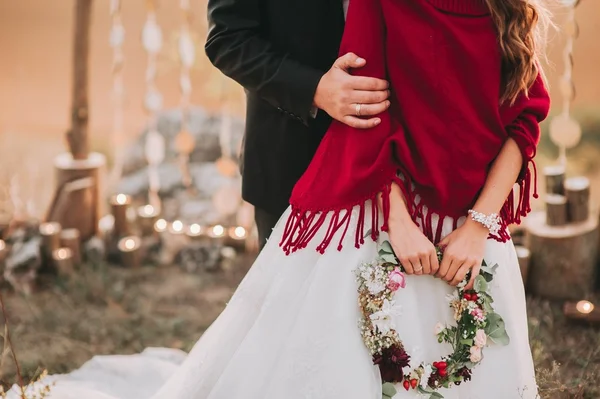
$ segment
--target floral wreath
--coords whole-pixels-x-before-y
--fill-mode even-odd
[[[480,273],[475,279],[473,290],[465,290],[469,275],[459,284],[455,293],[448,295],[449,305],[453,310],[456,325],[450,326],[437,323],[434,329],[439,343],[446,342],[454,348],[452,353],[433,363],[422,363],[412,370],[410,366],[410,356],[406,351],[396,329],[392,317],[400,314],[393,298],[396,291],[406,286],[404,270],[388,241],[384,241],[380,246],[377,258],[369,263],[362,263],[355,272],[358,280],[359,305],[363,315],[359,324],[364,343],[370,351],[374,364],[379,366],[383,383],[383,399],[391,399],[397,392],[394,384],[401,382],[406,390],[415,389],[421,394],[426,395],[431,399],[444,398],[437,390],[470,381],[472,368],[482,361],[482,348],[486,345],[488,338],[496,344],[507,345],[509,341],[504,322],[500,315],[494,312],[492,305],[493,300],[488,291],[488,285],[492,280],[498,265],[489,266],[483,261]],[[438,248],[437,254],[440,261],[443,253]]]

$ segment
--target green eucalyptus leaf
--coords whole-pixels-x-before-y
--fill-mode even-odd
[[[379,252],[381,253],[382,251],[385,253],[393,254],[394,252],[391,245],[389,241],[385,241],[381,243],[380,250]]]
[[[389,396],[385,394],[382,394],[382,399],[392,399],[392,396]]]
[[[394,384],[387,382],[382,385],[382,391],[384,396],[386,396],[393,397],[395,394],[396,396],[397,391],[394,385]]]
[[[379,256],[384,261],[388,263],[391,263],[397,266],[398,262],[396,258],[393,254],[386,253]]]
[[[462,339],[458,342],[463,345],[473,346],[473,344],[474,340],[471,338],[464,338],[466,339]]]
[[[372,232],[372,229],[368,229],[368,230],[365,234],[363,238],[366,238],[370,236]]]
[[[438,392],[432,392],[430,396],[430,399],[442,399],[444,398],[443,395]]]
[[[479,292],[483,292],[487,291],[487,283],[484,277],[480,275],[478,275],[475,279],[474,287],[475,291]]]
[[[485,332],[494,343],[501,345],[509,345],[510,339],[506,331],[505,325],[504,321],[500,315],[496,313],[489,313],[487,316],[487,324],[485,328]]]

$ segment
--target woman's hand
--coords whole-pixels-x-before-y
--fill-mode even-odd
[[[390,220],[389,227],[389,234],[390,242],[395,253],[404,269],[407,274],[428,274],[433,275],[438,271],[439,266],[436,249],[435,247],[412,220],[404,221]]]
[[[471,272],[470,279],[465,289],[472,289],[475,279],[479,273],[483,261],[487,239],[489,234],[489,230],[478,222],[468,219],[463,225],[447,236],[439,244],[443,249],[443,255],[439,270],[436,276],[441,278],[453,286],[458,285],[465,277],[470,270]]]

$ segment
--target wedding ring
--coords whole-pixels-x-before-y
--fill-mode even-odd
[[[359,103],[357,104],[356,105],[356,115],[359,116],[361,115],[361,106],[363,106]]]
[[[423,270],[423,267],[421,266],[418,267],[420,268],[415,268],[414,270],[415,272],[419,272]]]

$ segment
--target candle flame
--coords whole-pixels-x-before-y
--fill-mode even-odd
[[[59,260],[63,260],[68,258],[69,256],[69,250],[65,248],[62,248],[57,250],[56,255]]]
[[[143,214],[146,216],[150,216],[154,214],[154,208],[153,206],[148,204],[143,207]]]
[[[234,235],[238,238],[245,238],[246,236],[246,231],[244,227],[239,226],[237,227],[236,227],[234,231]]]
[[[580,313],[587,314],[591,313],[594,309],[594,305],[591,302],[583,300],[581,301],[580,301],[576,304],[576,308]]]
[[[6,247],[6,245],[4,241],[2,240],[0,240],[0,251],[5,249]]]
[[[220,225],[215,225],[212,229],[214,235],[217,236],[222,236],[224,233],[224,227]]]
[[[201,226],[198,224],[191,224],[189,228],[190,233],[195,235],[200,234],[201,230]]]
[[[161,232],[165,231],[167,227],[167,221],[164,219],[160,219],[155,222],[155,227],[156,231]]]
[[[123,194],[118,194],[115,199],[117,204],[122,205],[127,203],[127,195]]]
[[[183,231],[183,224],[181,221],[177,220],[172,223],[172,228],[174,232],[179,232]]]
[[[133,250],[134,249],[136,245],[135,244],[135,240],[131,239],[127,239],[124,243],[124,245],[125,249],[129,250]]]
[[[40,233],[44,235],[50,235],[54,234],[58,232],[58,230],[55,223],[44,223],[40,225]]]

